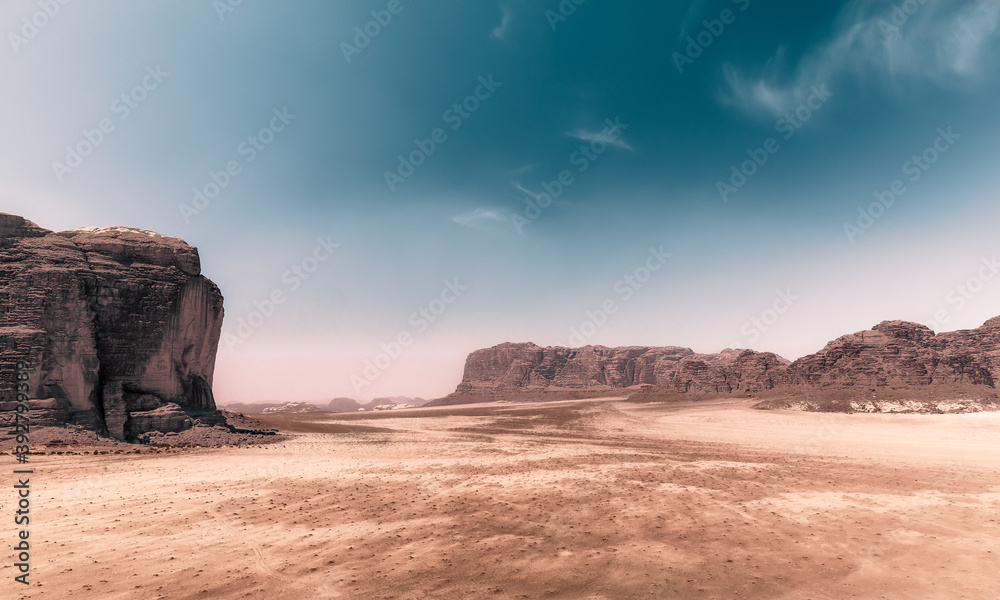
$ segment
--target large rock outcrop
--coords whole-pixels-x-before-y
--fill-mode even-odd
[[[223,317],[223,298],[217,286],[201,274],[198,251],[179,239],[144,230],[121,227],[89,228],[53,233],[17,216],[0,213],[0,416],[14,408],[14,376],[16,363],[24,360],[30,367],[29,393],[33,424],[42,425],[74,424],[120,439],[131,439],[151,430],[177,431],[191,426],[194,419],[211,420],[215,410],[212,382]]]
[[[569,391],[605,392],[640,386],[669,394],[731,396],[796,394],[806,390],[834,390],[837,398],[859,395],[869,399],[877,389],[909,390],[945,389],[992,399],[1000,379],[1000,316],[975,329],[937,334],[925,326],[902,321],[885,321],[869,330],[843,336],[827,344],[820,352],[790,362],[772,353],[730,350],[704,355],[679,347],[620,347],[587,346],[582,348],[542,347],[529,343],[508,343],[472,352],[467,359],[463,380],[454,393],[435,404],[481,401],[514,395],[526,396],[555,395]]]
[[[843,336],[829,343],[819,352],[796,360],[787,370],[787,384],[825,387],[833,386],[884,387],[913,387],[954,384],[995,387],[1000,378],[1000,318],[995,318],[976,329],[937,334],[923,325],[901,321],[886,321],[866,331]]]
[[[774,388],[789,362],[775,354],[750,351],[726,350],[718,354],[698,354],[687,348],[675,347],[620,347],[588,346],[577,349],[558,347],[542,347],[529,343],[506,343],[494,347],[475,351],[467,359],[463,380],[453,396],[473,398],[518,393],[532,393],[577,390],[602,391],[649,385],[680,393],[751,394]]]

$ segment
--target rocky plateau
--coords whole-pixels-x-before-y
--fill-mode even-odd
[[[760,408],[881,412],[964,412],[998,408],[996,384],[1000,379],[1000,316],[975,329],[936,334],[924,325],[902,321],[885,321],[868,330],[836,338],[816,353],[791,362],[773,353],[728,349],[716,354],[699,354],[685,347],[540,347],[531,343],[506,343],[473,352],[467,358],[463,380],[454,393],[433,404],[451,404],[488,401],[510,396],[545,398],[593,396],[610,393],[628,395],[638,400],[651,401],[668,398],[738,396],[763,398]]]

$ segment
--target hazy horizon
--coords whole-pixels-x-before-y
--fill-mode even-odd
[[[66,4],[42,20],[37,1],[17,0],[0,5],[6,45],[0,52],[7,87],[0,104],[8,136],[0,163],[0,211],[19,214],[51,230],[123,224],[182,238],[201,250],[203,273],[222,288],[227,309],[214,386],[218,403],[447,395],[459,383],[468,352],[508,341],[551,346],[684,346],[704,354],[735,346],[774,352],[790,360],[815,352],[832,339],[896,319],[927,324],[938,332],[975,328],[1000,313],[995,240],[998,132],[997,30],[1000,4],[983,0],[921,4],[904,14],[897,3],[826,0],[777,6],[746,0],[636,3],[624,9],[595,2],[492,0],[471,5],[387,0],[303,1],[290,6],[272,2],[108,5]],[[365,377],[366,364],[402,338],[409,342],[374,378]]]
[[[446,391],[437,395],[425,395],[401,392],[374,395],[370,397],[354,396],[348,394],[318,398],[298,399],[285,398],[279,399],[261,399],[252,401],[236,399],[230,399],[218,402],[221,404],[256,404],[294,402],[305,402],[325,406],[332,400],[336,398],[349,398],[363,404],[377,398],[405,397],[414,398],[419,398],[430,401],[443,397],[451,393],[462,379],[462,369],[460,368],[457,377],[450,386],[445,384]],[[839,337],[872,329],[869,327],[849,332],[845,332],[822,342],[813,350],[798,356],[787,356],[776,353],[783,358],[793,362],[802,357],[811,355]],[[530,340],[507,340],[492,345],[469,349],[465,356],[474,351],[506,343],[534,343],[541,347],[548,347],[543,344],[538,344]],[[977,328],[981,324],[975,326],[956,329],[944,329],[935,331],[935,334],[947,333]],[[678,346],[675,344],[629,344],[634,347],[651,347]],[[695,351],[701,354],[714,354],[731,348],[727,348],[707,351]],[[590,344],[590,346],[597,346],[610,347],[601,344]],[[755,347],[737,349],[757,350]],[[872,327],[879,324],[873,322]],[[461,365],[464,367],[464,357]],[[576,349],[582,347],[571,346]],[[885,319],[891,321],[897,319]]]

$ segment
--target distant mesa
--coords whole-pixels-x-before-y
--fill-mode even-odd
[[[327,411],[335,413],[348,412],[355,412],[363,406],[353,399],[344,397],[338,397],[331,400],[327,407]]]
[[[751,351],[725,350],[716,354],[699,354],[684,347],[621,347],[587,346],[582,348],[540,347],[531,343],[507,343],[471,353],[466,362],[463,380],[453,394],[432,404],[446,404],[464,401],[482,401],[515,393],[533,395],[560,394],[579,397],[582,392],[600,395],[645,386],[653,386],[683,394],[691,393],[735,395],[750,395],[772,389],[783,381],[789,362],[776,354]]]
[[[0,354],[0,422],[10,422],[17,407],[15,392],[16,365],[22,361],[30,367],[27,396],[33,426],[74,426],[124,441],[142,441],[149,433],[181,432],[196,426],[226,426],[225,417],[216,411],[212,383],[224,312],[221,290],[202,274],[198,250],[179,239],[144,230],[124,227],[86,228],[54,233],[18,216],[0,213]]]
[[[750,350],[725,350],[716,354],[699,354],[682,347],[542,347],[529,343],[507,343],[473,352],[467,358],[463,379],[454,393],[430,404],[441,405],[518,398],[532,400],[590,397],[620,393],[644,401],[714,397],[751,397],[763,399],[757,407],[848,412],[962,412],[999,409],[996,384],[1000,379],[1000,316],[976,329],[937,334],[923,325],[902,321],[885,321],[870,329],[838,338],[816,353],[791,362],[775,354]]]
[[[413,408],[422,406],[428,401],[421,398],[414,398],[403,396],[391,396],[393,397],[376,398],[369,402],[363,404],[349,398],[336,398],[331,401],[326,409],[330,412],[348,412],[381,410],[391,410],[407,408]]]
[[[261,410],[261,414],[296,414],[307,413],[324,412],[320,407],[306,402],[289,402],[276,406],[265,407]]]
[[[252,403],[232,402],[219,406],[228,411],[247,415],[266,414],[292,414],[326,412],[331,412],[320,406],[312,403],[304,402],[274,402]]]
[[[382,398],[376,398],[367,403],[361,403],[353,399],[344,397],[333,398],[326,406],[303,402],[240,403],[227,403],[223,408],[230,411],[246,414],[287,414],[321,412],[336,413],[381,410],[390,410],[419,407],[425,404],[427,400],[402,396],[394,396]]]
[[[413,398],[405,396],[392,396],[383,398],[376,398],[361,407],[367,410],[394,410],[421,407],[429,401],[420,398]]]

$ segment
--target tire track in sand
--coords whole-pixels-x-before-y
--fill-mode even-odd
[[[299,589],[304,588],[318,600],[339,598],[343,596],[329,582],[325,582],[318,586],[310,586],[276,570],[269,565],[261,549],[243,534],[234,528],[218,513],[218,509],[226,501],[220,501],[210,508],[205,510],[226,533],[238,539],[251,550],[254,556],[254,562],[260,575],[270,578],[278,579],[290,584],[293,589]]]
[[[233,537],[238,539],[251,550],[254,556],[254,562],[259,573],[264,576],[281,579],[287,581],[291,581],[291,578],[272,568],[267,562],[260,548],[255,544],[247,539],[246,535],[238,531],[226,522],[218,513],[218,509],[225,501],[217,503],[210,508],[205,510],[226,533]]]

